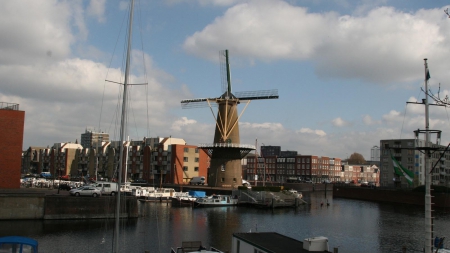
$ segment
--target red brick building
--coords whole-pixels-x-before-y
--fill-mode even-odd
[[[0,102],[0,156],[0,174],[2,175],[0,178],[0,188],[20,188],[21,169],[22,151],[24,127],[25,113],[24,111],[19,111],[19,105],[10,103]]]

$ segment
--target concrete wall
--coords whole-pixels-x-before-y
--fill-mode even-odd
[[[42,219],[44,215],[45,198],[45,194],[0,194],[0,220],[11,219]]]
[[[337,197],[364,200],[371,201],[384,202],[397,203],[419,205],[424,205],[425,201],[425,194],[420,192],[413,192],[404,190],[384,189],[375,189],[356,187],[349,187],[335,186],[333,189],[333,197]],[[433,207],[450,207],[450,194],[435,194],[432,199],[432,203],[434,203]]]
[[[115,212],[116,201],[115,197],[102,197],[98,198],[86,197],[81,197],[59,196],[40,194],[0,194],[0,220],[23,219],[84,219],[107,218],[114,218]],[[120,215],[123,218],[138,218],[137,198],[133,197],[128,197],[120,201],[123,208]]]

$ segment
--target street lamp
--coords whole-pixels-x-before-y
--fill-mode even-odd
[[[99,158],[100,158],[99,155],[100,154],[99,149],[99,142],[103,142],[102,141],[103,136],[98,136],[97,140],[96,149],[96,155],[97,157],[96,162],[95,173],[95,177],[94,178],[96,182],[97,180],[98,174]]]
[[[266,164],[265,157],[264,157],[261,149],[261,155],[263,158],[263,188],[265,185],[266,177],[265,172],[266,174]],[[263,142],[261,147],[262,149],[262,146],[266,146],[265,145]]]

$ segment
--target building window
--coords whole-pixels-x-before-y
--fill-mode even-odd
[[[199,158],[197,156],[195,159],[195,162],[199,162]]]
[[[186,154],[189,150],[190,149],[185,147],[184,150],[184,151]]]
[[[188,162],[188,157],[184,157],[183,161],[186,162]]]
[[[195,148],[195,153],[199,153],[199,149],[197,148]]]
[[[187,166],[183,166],[183,171],[188,171],[188,167]]]
[[[195,167],[194,170],[194,171],[198,172],[199,171],[199,167]]]

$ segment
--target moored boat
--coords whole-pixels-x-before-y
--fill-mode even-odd
[[[232,237],[230,253],[243,253],[266,252],[326,252],[331,253],[329,250],[328,238],[322,236],[307,238],[302,241],[274,232],[251,232],[247,233],[233,233]],[[224,252],[212,247],[208,250],[204,247],[200,241],[188,241],[182,242],[182,246],[175,249],[171,248],[171,253],[192,252]],[[334,248],[332,252],[338,252],[338,248]]]
[[[38,253],[38,241],[28,237],[16,236],[8,236],[4,237],[0,237],[0,252],[31,253]]]
[[[176,192],[175,189],[171,188],[157,188],[156,190],[152,192],[148,192],[144,197],[143,199],[139,199],[139,201],[144,202],[164,201],[169,201],[174,197],[187,197],[189,196],[188,192]]]
[[[206,197],[206,193],[203,191],[188,191],[188,196],[176,196],[172,197],[172,206],[193,206],[195,202],[198,198],[201,198]]]
[[[207,207],[226,206],[231,206],[236,205],[238,204],[238,200],[237,196],[233,197],[232,195],[213,195],[206,197],[202,198],[198,198],[194,203],[194,207]]]

